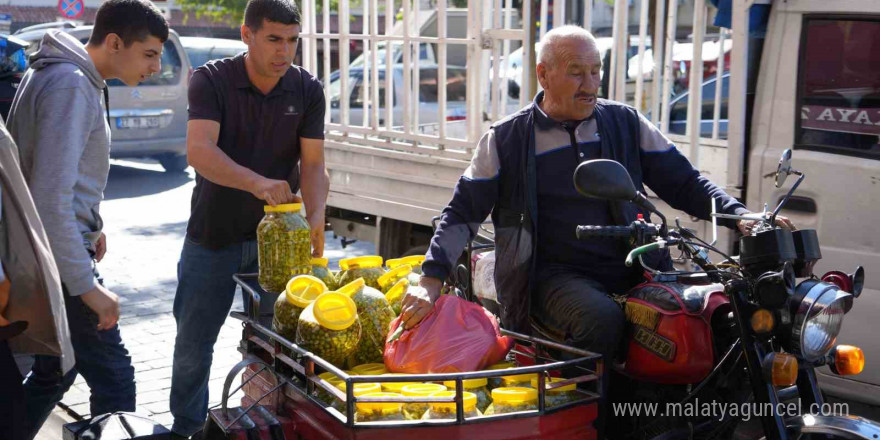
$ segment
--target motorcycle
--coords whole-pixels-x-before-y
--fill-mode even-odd
[[[825,365],[840,376],[859,374],[864,369],[865,359],[861,348],[836,343],[846,313],[850,311],[864,284],[864,268],[858,267],[851,275],[835,270],[818,278],[812,271],[822,254],[815,229],[791,231],[776,226],[776,217],[806,176],[791,167],[792,152],[786,149],[776,171],[776,186],[780,189],[791,174],[799,178],[774,210],[740,216],[712,212],[712,217],[754,222],[751,234],[740,238],[738,256],[727,255],[677,223],[672,228],[645,195],[636,190],[625,168],[615,161],[600,159],[579,164],[573,179],[578,191],[588,197],[632,202],[661,219],[661,224],[650,223],[641,217],[628,226],[577,226],[578,240],[628,240],[632,248],[624,263],[631,266],[646,253],[663,248],[678,249],[695,270],[658,271],[644,265],[648,279],[621,297],[627,323],[624,351],[612,365],[611,415],[608,438],[667,439],[692,438],[764,438],[772,440],[815,438],[880,439],[880,424],[863,418],[834,414],[818,386],[815,369]],[[458,294],[497,310],[492,298],[474,291],[474,268],[490,246],[469,243],[466,263],[456,269],[454,282]],[[536,322],[532,327],[537,335],[554,340],[559,338]],[[724,257],[717,265],[709,257],[710,251]]]

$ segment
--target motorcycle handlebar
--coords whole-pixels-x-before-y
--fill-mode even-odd
[[[611,239],[630,238],[634,233],[634,228],[631,226],[577,226],[576,231],[577,238],[581,240],[593,238],[613,238]]]

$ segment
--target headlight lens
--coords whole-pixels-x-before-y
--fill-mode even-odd
[[[795,346],[794,351],[807,361],[815,361],[827,353],[834,345],[842,326],[844,316],[851,306],[852,295],[842,291],[832,284],[819,282],[806,282],[798,286],[798,290],[806,289],[801,301],[797,309],[794,320],[792,340]]]

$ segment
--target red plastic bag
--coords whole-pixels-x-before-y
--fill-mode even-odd
[[[494,316],[480,306],[457,297],[444,295],[437,300],[432,311],[415,327],[405,331],[397,340],[386,344],[384,355],[384,362],[388,370],[392,372],[417,374],[477,371],[501,361],[512,347],[514,342],[512,338],[501,335],[498,323]],[[400,320],[399,316],[391,323],[389,337],[397,329]]]

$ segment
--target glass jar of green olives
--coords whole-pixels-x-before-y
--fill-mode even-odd
[[[310,263],[311,257],[310,230],[307,220],[300,214],[301,204],[295,203],[272,206],[264,206],[265,215],[257,227],[259,276],[257,281],[265,291],[272,293],[278,293],[283,292],[288,281],[296,275],[308,274],[312,271]]]
[[[311,266],[311,274],[322,281],[327,286],[328,290],[336,290],[339,286],[337,282],[336,277],[329,269],[328,266],[329,260],[326,258],[312,258],[310,262]]]
[[[299,317],[295,343],[301,347],[314,353],[337,367],[342,367],[347,357],[356,351],[361,335],[361,326],[354,301],[348,296],[338,292],[332,291],[323,293],[304,309]]]

